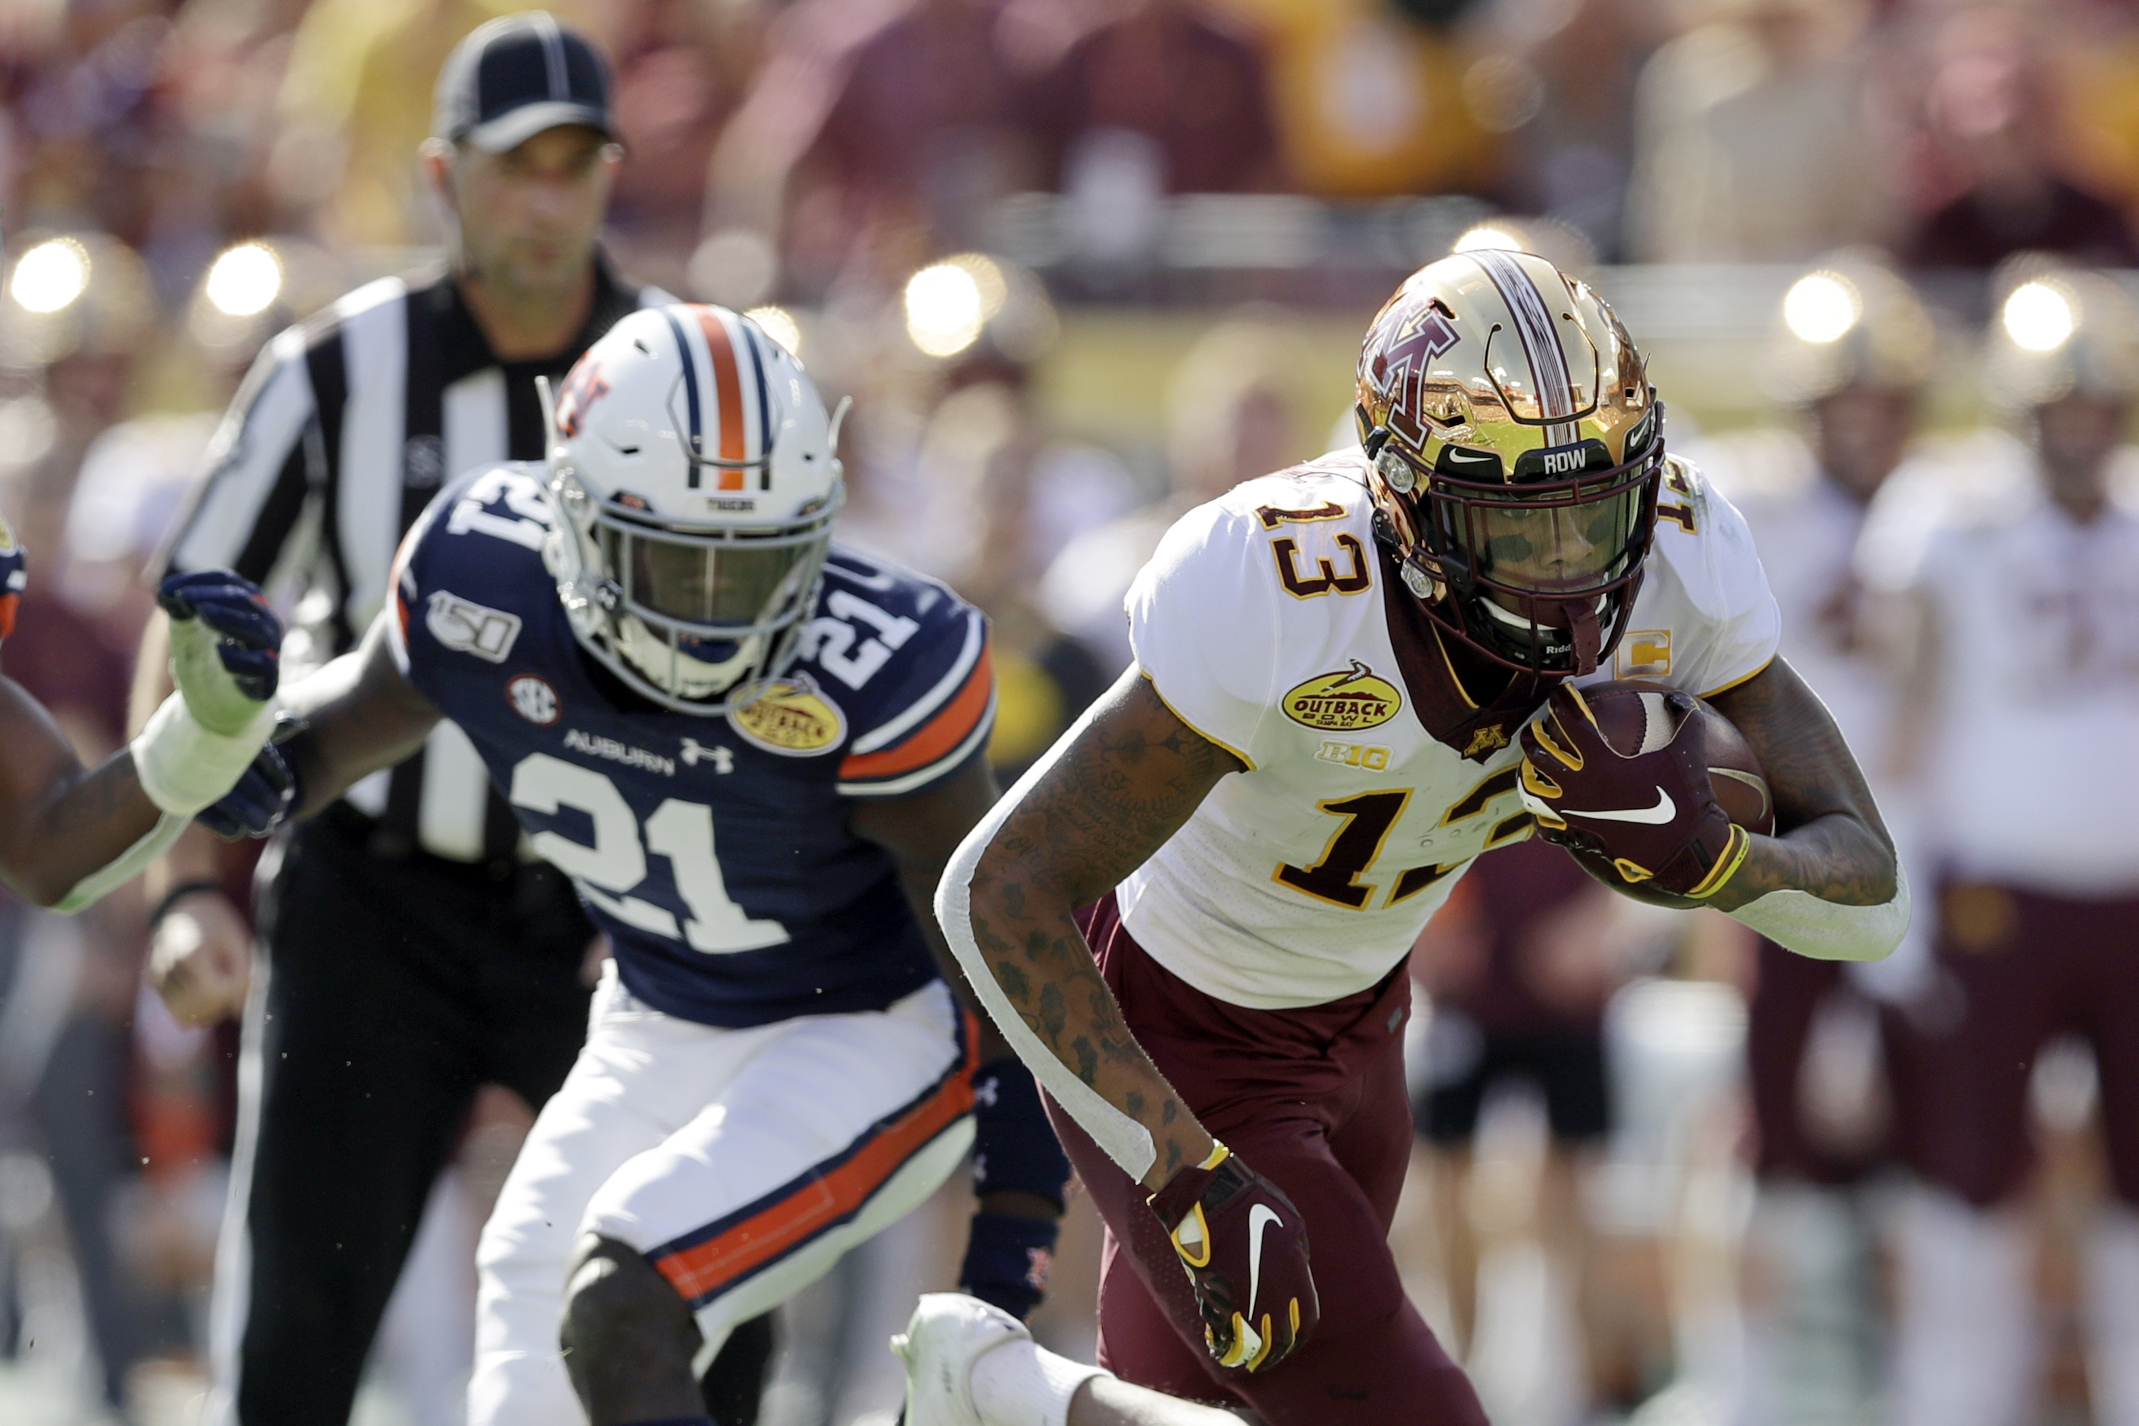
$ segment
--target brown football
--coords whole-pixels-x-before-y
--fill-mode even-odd
[[[1758,759],[1738,728],[1703,700],[1691,698],[1691,710],[1681,716],[1665,698],[1669,687],[1646,680],[1619,680],[1581,688],[1608,744],[1628,756],[1667,745],[1675,734],[1698,739],[1718,803],[1732,822],[1754,833],[1772,834],[1775,822],[1772,795]],[[1704,904],[1653,888],[1626,884],[1607,859],[1570,846],[1567,851],[1594,876],[1626,894],[1662,905],[1689,907]],[[1681,717],[1694,725],[1678,732]]]

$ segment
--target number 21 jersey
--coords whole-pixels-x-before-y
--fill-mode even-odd
[[[955,773],[984,752],[995,709],[985,619],[941,585],[835,547],[797,659],[757,700],[720,718],[674,713],[637,697],[581,651],[539,553],[551,527],[535,464],[512,464],[474,473],[444,490],[409,534],[397,559],[388,626],[393,650],[405,674],[470,740],[540,854],[572,877],[591,915],[611,940],[623,985],[654,1010],[706,1024],[736,1028],[798,1016],[879,1009],[927,983],[937,972],[888,852],[847,830],[854,799],[909,794]]]

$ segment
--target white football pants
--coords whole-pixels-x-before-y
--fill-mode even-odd
[[[562,1362],[558,1338],[567,1269],[579,1237],[592,1231],[645,1253],[691,1306],[704,1338],[696,1365],[702,1370],[735,1325],[768,1310],[825,1272],[841,1254],[906,1213],[941,1185],[971,1146],[970,1033],[946,986],[936,982],[880,1012],[802,1018],[737,1031],[711,1027],[654,1012],[624,990],[611,963],[593,1000],[589,1038],[566,1082],[541,1112],[482,1234],[475,1370],[469,1389],[469,1426],[584,1426],[585,1419]]]

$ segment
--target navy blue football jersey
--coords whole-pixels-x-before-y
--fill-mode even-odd
[[[581,651],[540,554],[550,528],[536,464],[511,464],[475,472],[445,488],[410,533],[396,561],[389,635],[404,673],[474,744],[540,854],[573,877],[591,915],[611,939],[624,985],[649,1006],[678,1017],[725,1028],[880,1008],[926,984],[937,971],[887,851],[848,832],[851,798],[904,795],[952,774],[983,753],[995,712],[985,619],[940,584],[835,547],[796,662],[759,699],[720,718],[673,713],[638,697]]]

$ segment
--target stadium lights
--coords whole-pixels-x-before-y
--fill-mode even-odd
[[[267,309],[280,293],[284,279],[283,266],[273,251],[261,242],[246,242],[227,249],[217,258],[207,274],[204,290],[208,302],[221,313],[235,317],[252,317]]]
[[[26,311],[41,314],[58,313],[81,297],[89,285],[91,266],[88,250],[77,240],[63,237],[46,240],[28,249],[17,264],[8,289],[13,300]]]
[[[778,306],[758,306],[742,314],[754,323],[768,336],[777,342],[792,355],[800,356],[802,340],[799,325],[790,313]]]
[[[1519,234],[1507,227],[1488,223],[1473,227],[1460,236],[1450,250],[1454,253],[1464,253],[1483,250],[1525,251],[1525,243]]]
[[[2070,299],[2056,287],[2041,281],[2031,281],[2015,289],[2002,308],[2002,323],[2007,334],[2016,345],[2027,351],[2048,352],[2062,346],[2072,335],[2076,327],[2076,318]]]
[[[907,330],[912,342],[927,356],[946,358],[959,354],[978,341],[987,321],[1002,309],[1008,295],[1008,283],[1001,269],[993,260],[981,254],[959,254],[918,271],[906,286],[904,300]]]
[[[1793,335],[1806,343],[1824,345],[1837,341],[1851,330],[1862,316],[1862,298],[1847,279],[1830,272],[1816,272],[1799,279],[1788,291],[1783,304],[1783,320]]]

